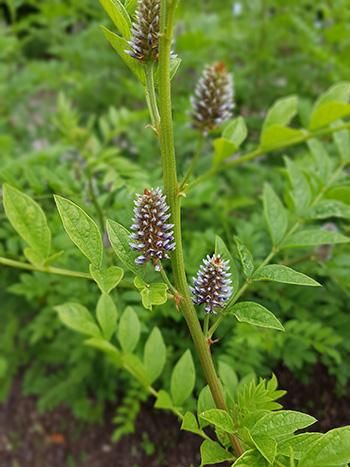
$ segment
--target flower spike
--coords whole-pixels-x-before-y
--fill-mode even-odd
[[[232,115],[232,111],[234,107],[233,99],[234,95],[233,86],[233,79],[231,74],[227,72],[226,65],[222,62],[218,62],[205,68],[201,77],[196,87],[194,96],[192,96],[191,101],[193,110],[192,113],[192,119],[193,127],[205,134],[212,130],[222,123],[230,119]]]
[[[154,189],[145,189],[143,194],[138,194],[135,201],[133,224],[130,229],[134,232],[130,236],[131,242],[130,244],[131,248],[141,253],[135,260],[136,264],[141,265],[149,261],[151,261],[157,271],[160,271],[160,261],[164,259],[170,259],[169,252],[175,249],[175,244],[173,232],[174,225],[167,223],[170,216],[169,207],[166,202],[166,198],[161,189],[158,188]]]
[[[193,280],[193,286],[191,290],[194,304],[204,304],[205,311],[208,313],[216,313],[215,308],[223,308],[226,302],[232,294],[232,290],[229,269],[229,261],[222,259],[220,255],[215,254],[211,256],[207,255],[207,257],[203,260],[196,277]]]
[[[132,57],[142,62],[154,61],[158,61],[159,51],[159,39],[160,25],[159,21],[160,9],[160,0],[138,0],[138,4],[135,16],[131,31],[132,37],[129,43],[131,49],[125,51]]]

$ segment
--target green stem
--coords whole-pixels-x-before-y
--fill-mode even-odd
[[[255,159],[263,155],[283,149],[294,145],[303,143],[309,140],[317,137],[330,135],[339,131],[350,128],[350,123],[346,123],[348,124],[343,124],[336,127],[329,127],[324,129],[318,130],[311,132],[306,132],[304,137],[296,141],[292,141],[284,144],[276,148],[266,149],[259,147],[235,159],[230,160],[218,166],[213,167],[189,184],[189,189],[199,184],[217,174],[223,171],[227,170],[227,168],[234,167]]]
[[[69,277],[85,279],[90,280],[94,280],[90,274],[78,271],[68,270],[68,269],[46,266],[36,266],[32,264],[11,259],[3,257],[0,257],[0,265],[11,267],[17,269],[21,269],[29,271],[41,272]],[[134,289],[134,284],[130,281],[124,278],[118,285],[119,288]]]
[[[45,266],[36,266],[32,264],[13,260],[8,258],[0,257],[0,264],[14,268],[27,270],[32,271],[43,272],[48,273],[70,277],[81,278],[92,280],[91,274],[82,272],[69,270],[60,268]]]
[[[168,286],[170,290],[175,294],[173,295],[178,295],[178,291],[176,289],[172,284],[167,275],[166,272],[161,264],[160,265],[160,271],[161,276],[164,281]]]
[[[208,337],[209,324],[210,318],[210,314],[208,313],[206,313],[204,317],[203,329],[203,333],[205,337]]]
[[[191,335],[206,379],[217,407],[222,409],[227,410],[221,385],[217,376],[207,341],[203,333],[194,307],[191,299],[185,271],[182,242],[181,225],[181,213],[180,198],[178,194],[178,187],[174,141],[171,98],[170,63],[171,44],[173,33],[176,0],[161,0],[160,15],[160,48],[159,61],[160,81],[159,85],[160,137],[164,187],[168,203],[171,210],[176,248],[172,256],[172,263],[175,285],[181,296],[180,307],[183,313]],[[237,456],[241,455],[243,451],[237,438],[232,436],[232,444]]]
[[[145,69],[146,81],[145,94],[148,107],[152,123],[152,126],[156,134],[159,134],[159,125],[160,119],[155,88],[154,75],[154,65],[152,61],[151,63],[146,65]]]

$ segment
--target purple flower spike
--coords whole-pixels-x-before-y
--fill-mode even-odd
[[[131,31],[132,35],[130,42],[129,40],[130,50],[124,51],[132,57],[142,62],[154,61],[158,61],[159,51],[159,34],[160,26],[159,22],[160,12],[160,0],[138,0],[138,3],[135,15],[135,20],[133,23]]]
[[[160,269],[160,261],[164,259],[170,259],[169,252],[175,249],[175,244],[173,232],[173,225],[167,222],[170,216],[169,207],[166,202],[166,198],[161,189],[158,188],[154,189],[145,189],[143,194],[138,194],[136,198],[135,203],[133,222],[131,229],[133,232],[130,236],[131,241],[130,244],[131,248],[141,253],[135,260],[136,264],[141,265],[150,260],[158,272]]]
[[[194,95],[191,99],[192,107],[192,121],[193,127],[206,135],[210,131],[231,118],[234,105],[233,99],[234,95],[232,74],[228,73],[224,63],[218,62],[205,68],[201,77],[196,87]]]
[[[205,311],[208,313],[216,313],[215,308],[223,308],[226,302],[232,294],[232,290],[229,269],[229,262],[222,259],[220,255],[214,255],[210,256],[209,255],[203,260],[196,277],[193,280],[193,286],[191,290],[194,304],[204,304]]]

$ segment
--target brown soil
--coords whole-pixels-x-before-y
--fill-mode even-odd
[[[307,384],[302,384],[287,368],[282,366],[275,371],[280,387],[288,391],[281,402],[285,408],[305,412],[315,417],[319,421],[311,426],[309,430],[325,432],[333,428],[348,425],[350,425],[350,384],[343,391],[344,395],[340,396],[336,390],[336,379],[328,374],[327,369],[320,364],[316,364],[312,370]]]
[[[34,397],[22,397],[19,383],[17,380],[7,401],[0,408],[0,467],[187,467],[199,465],[199,448],[201,441],[198,437],[179,430],[179,425],[176,418],[164,412],[154,410],[150,405],[144,406],[138,418],[135,434],[125,437],[116,444],[110,441],[113,430],[111,410],[106,414],[104,423],[86,426],[75,420],[67,409],[61,408],[45,414],[39,414],[36,409]],[[343,397],[337,397],[335,390],[335,381],[320,364],[314,368],[309,384],[303,386],[284,366],[275,370],[281,386],[289,391],[282,401],[284,408],[305,411],[317,417],[319,421],[312,429],[323,431],[339,426],[350,424],[350,391]]]
[[[59,408],[49,413],[39,414],[36,408],[35,397],[22,397],[18,381],[14,386],[6,403],[0,406],[0,467],[187,467],[199,465],[199,448],[201,441],[197,436],[179,430],[179,424],[176,418],[165,412],[155,410],[149,405],[144,406],[138,418],[135,434],[127,436],[117,443],[111,443],[113,409],[106,413],[104,423],[85,426],[73,419],[68,409]]]

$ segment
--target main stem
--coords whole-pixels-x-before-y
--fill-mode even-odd
[[[206,379],[217,407],[226,410],[226,406],[221,385],[217,376],[207,340],[203,334],[198,318],[191,299],[185,271],[182,242],[181,225],[181,211],[180,198],[178,194],[178,187],[176,163],[173,128],[171,97],[170,68],[170,57],[176,4],[176,0],[161,0],[160,19],[159,87],[160,133],[160,141],[162,161],[164,188],[171,211],[174,228],[174,235],[176,243],[176,248],[172,256],[172,266],[176,288],[181,295],[180,308],[183,313],[190,332]],[[237,456],[241,455],[243,451],[237,438],[232,436],[232,444]]]

